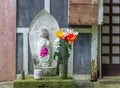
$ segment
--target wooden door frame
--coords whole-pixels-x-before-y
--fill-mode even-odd
[[[90,33],[91,35],[91,70],[90,68],[91,72],[91,73],[87,75],[85,74],[81,75],[83,74],[79,75],[74,75],[73,72],[73,51],[72,49],[70,53],[71,53],[70,59],[68,61],[68,75],[73,77],[77,80],[94,80],[93,77],[95,75],[97,75],[97,68],[98,70],[97,65],[97,57],[98,53],[97,55],[98,49],[98,26],[96,25],[94,25],[90,28],[75,28],[74,30],[81,33]],[[92,64],[93,61],[94,61],[96,62]],[[63,30],[65,30],[64,28]],[[73,45],[72,46],[73,48]],[[95,73],[92,73],[93,72]]]

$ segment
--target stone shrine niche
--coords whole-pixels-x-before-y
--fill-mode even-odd
[[[59,29],[59,26],[56,20],[51,14],[44,10],[43,10],[39,12],[35,17],[32,22],[30,26],[29,37],[30,49],[33,62],[34,68],[35,69],[42,69],[43,75],[51,76],[52,75],[56,75],[57,65],[57,60],[53,60],[52,56],[55,50],[56,49],[52,46],[54,41],[56,38],[55,32]],[[46,55],[46,56],[44,55],[45,53]]]
[[[72,25],[89,25],[98,24],[98,0],[70,0],[69,16],[69,24]]]

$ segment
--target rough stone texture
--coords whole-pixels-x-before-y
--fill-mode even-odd
[[[76,88],[120,88],[120,84],[113,84],[115,83],[109,84],[105,84],[98,82],[82,81],[76,81]],[[18,80],[17,82],[16,80],[16,85],[18,83],[19,85],[20,81],[22,84],[22,80]],[[48,81],[52,78],[46,78],[49,79],[46,81]],[[38,80],[40,82],[45,80]],[[33,80],[29,80],[29,82],[31,81],[35,81]],[[54,79],[54,78],[51,79],[55,80]],[[66,80],[69,81],[69,80],[70,79]],[[29,79],[25,80],[26,81]],[[60,87],[55,87],[58,88]],[[67,86],[66,88],[68,88]],[[58,80],[59,80],[59,79],[58,78]],[[63,79],[63,81],[64,81],[64,80]],[[54,83],[55,83],[55,82],[54,81]],[[0,88],[1,88],[1,87],[0,86]]]
[[[0,88],[13,88],[13,82],[2,82],[4,83],[0,83]]]
[[[93,88],[93,84],[89,81],[76,81],[76,88]]]
[[[30,47],[32,58],[33,60],[35,57],[34,58],[36,51],[34,47],[34,44],[39,40],[36,40],[37,35],[35,35],[36,30],[37,31],[42,31],[38,29],[41,27],[44,27],[48,30],[49,34],[49,40],[51,44],[51,45],[53,45],[55,38],[56,40],[56,35],[55,34],[56,30],[60,29],[59,28],[59,26],[56,20],[51,14],[44,10],[43,10],[39,12],[35,17],[32,22],[30,26],[29,39],[30,43]],[[57,61],[53,60],[50,67],[54,69],[57,67]],[[53,55],[53,54],[55,50],[56,49],[52,46],[51,49],[51,55]],[[47,69],[45,66],[44,70],[46,68]]]
[[[94,88],[120,88],[120,84],[105,84],[95,83],[94,86]]]
[[[105,80],[105,83],[102,82],[102,83],[98,81],[98,82],[90,82],[90,81],[76,81],[76,88],[120,88],[120,83],[117,82],[117,83],[115,83],[113,82],[113,83],[110,83],[110,84],[106,83],[106,81],[108,81],[108,80]],[[13,82],[3,82],[3,83],[0,83],[0,88],[13,88]],[[52,80],[55,80],[56,78],[52,78],[51,76],[50,78],[45,78],[46,81],[49,81],[52,78]],[[25,81],[25,82],[28,81],[28,79],[27,80],[23,80],[23,81]],[[29,81],[33,81],[33,79],[31,80],[30,78]],[[35,80],[35,81],[39,81],[40,82],[41,80]],[[18,82],[22,82],[22,80],[20,80]],[[57,86],[56,88],[58,88]],[[67,86],[66,88],[68,88]],[[42,80],[42,81],[44,81]],[[58,78],[57,78],[58,79]],[[68,79],[69,80],[69,79]],[[57,81],[58,82],[58,81]],[[33,82],[32,82],[33,83]],[[21,88],[22,88],[22,87]]]
[[[75,88],[75,80],[71,78],[66,79],[62,79],[62,80],[58,77],[54,76],[56,77],[44,77],[40,80],[34,80],[33,77],[29,78],[31,77],[27,77],[26,80],[22,80],[18,79],[14,81],[14,88]]]
[[[76,84],[76,88],[120,88],[120,84],[113,84],[115,83],[109,84],[104,84],[99,82],[95,82],[85,81],[77,81]]]
[[[42,68],[42,72],[44,75],[45,76],[52,76],[56,75],[56,72],[57,68],[49,67],[45,68]]]
[[[0,81],[3,81],[14,80],[16,75],[16,0],[0,0]]]
[[[70,7],[69,24],[72,25],[89,25],[98,24],[98,5],[87,5],[81,4],[83,5],[79,4],[71,4]]]
[[[98,0],[70,0],[70,3],[73,4],[98,4]]]

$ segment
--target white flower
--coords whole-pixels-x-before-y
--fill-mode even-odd
[[[77,36],[78,34],[78,32],[74,32],[73,29],[67,29],[66,33],[65,34],[65,35],[72,34],[72,33]]]
[[[53,44],[53,48],[54,46],[56,49],[61,46],[59,46],[60,42],[59,43],[60,39],[58,38],[57,37]]]
[[[74,32],[74,36],[75,34],[77,37],[78,33],[79,32]]]
[[[67,33],[66,31],[67,34],[72,33],[73,33],[73,29],[67,29]]]

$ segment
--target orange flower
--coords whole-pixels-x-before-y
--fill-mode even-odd
[[[56,36],[60,38],[63,38],[64,36],[64,32],[60,30],[59,29],[56,33]]]
[[[63,38],[66,40],[67,38],[70,44],[77,39],[77,36],[72,33],[70,34],[69,34]]]
[[[70,38],[69,42],[70,44],[78,38],[75,36],[74,36]]]

